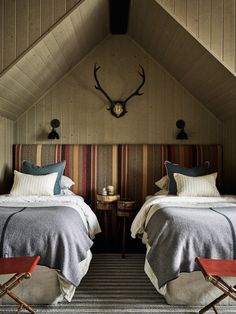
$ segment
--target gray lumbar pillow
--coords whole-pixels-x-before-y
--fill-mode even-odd
[[[201,176],[208,174],[209,169],[210,165],[209,161],[205,161],[203,165],[197,167],[191,168],[189,168],[181,166],[178,164],[173,163],[169,161],[165,161],[165,165],[167,173],[169,180],[168,193],[170,194],[174,194],[174,196],[177,192],[177,189],[176,182],[174,178],[174,173],[179,173],[183,175],[194,177]]]
[[[66,162],[67,161],[64,161],[57,163],[44,166],[39,166],[29,161],[24,160],[22,163],[22,167],[21,171],[26,174],[35,175],[44,175],[57,172],[58,173],[54,188],[54,193],[55,195],[60,194],[61,190],[61,185],[60,187],[61,179],[61,178],[63,174]]]

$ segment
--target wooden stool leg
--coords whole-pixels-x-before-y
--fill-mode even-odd
[[[23,301],[16,295],[11,291],[9,290],[7,290],[7,294],[13,299],[20,305],[17,312],[16,312],[17,314],[21,312],[20,311],[22,308],[23,307],[30,312],[30,313],[35,314],[35,312],[27,303]]]
[[[214,312],[217,314],[218,314],[218,313],[214,305],[213,306],[211,302],[210,304],[209,304],[203,308],[199,311],[199,314],[203,314],[209,310],[209,309],[213,308]]]
[[[199,314],[202,314],[209,310],[211,308],[213,308],[214,312],[217,313],[218,313],[215,307],[215,305],[227,297],[227,295],[225,294],[223,294],[221,295],[210,303],[203,308],[199,311]]]
[[[23,307],[31,313],[34,314],[35,312],[28,304],[20,299],[11,289],[12,289],[23,281],[23,279],[26,279],[25,274],[16,274],[5,283],[4,284],[0,284],[0,288],[1,292],[0,293],[0,297],[5,296],[3,295],[7,294],[20,305],[16,313],[20,313],[20,312]]]
[[[23,307],[23,305],[21,303],[16,313],[17,314],[21,313],[20,312]]]
[[[199,314],[203,314],[204,313],[210,309],[212,307],[215,313],[218,314],[217,309],[216,311],[215,305],[226,298],[227,297],[231,295],[226,293],[228,292],[221,294],[220,296],[207,305],[202,309],[199,312]],[[235,289],[236,287],[236,285],[231,288]],[[234,299],[235,301],[235,297],[230,296]],[[223,282],[221,278],[218,279]]]

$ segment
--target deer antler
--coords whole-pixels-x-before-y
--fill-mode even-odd
[[[95,88],[104,94],[104,95],[109,101],[112,107],[112,104],[113,102],[109,96],[104,90],[101,86],[98,80],[97,76],[97,72],[100,68],[100,66],[97,66],[95,63],[94,65],[94,74],[95,80],[97,84],[96,86],[95,84]]]
[[[140,96],[144,94],[139,92],[143,85],[144,85],[145,81],[145,72],[142,66],[139,63],[140,69],[141,67],[142,72],[138,71],[139,75],[142,77],[142,81],[141,83],[135,91],[129,96],[124,100],[125,103],[134,96]]]
[[[113,101],[101,86],[97,77],[97,72],[100,68],[100,66],[97,66],[95,63],[94,65],[94,75],[97,85],[95,85],[95,88],[101,92],[108,100],[110,104],[110,106],[106,109],[111,111],[111,114],[118,118],[122,117],[126,112],[127,114],[126,105],[127,101],[133,97],[134,96],[140,96],[144,94],[142,93],[140,93],[140,88],[141,89],[145,82],[145,73],[143,68],[140,64],[141,71],[138,71],[139,75],[142,77],[142,81],[141,83],[135,91],[128,97],[124,100],[115,100]]]

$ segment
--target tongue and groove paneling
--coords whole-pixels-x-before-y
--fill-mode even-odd
[[[87,0],[81,2],[65,18],[57,23],[50,32],[45,35],[29,50],[4,72],[0,78],[0,90],[2,90],[0,97],[0,115],[14,120],[41,97],[53,84],[59,80],[84,57],[92,49],[109,34],[108,11],[109,13],[107,0]]]

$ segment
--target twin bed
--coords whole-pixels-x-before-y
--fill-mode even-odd
[[[234,215],[236,198],[232,197],[220,197],[214,189],[211,197],[198,195],[193,197],[184,196],[166,195],[166,179],[161,181],[161,189],[156,196],[152,196],[141,206],[146,195],[154,194],[156,189],[154,183],[166,174],[164,160],[170,160],[183,166],[190,168],[203,166],[210,173],[218,171],[217,184],[220,188],[222,173],[222,151],[220,145],[162,145],[158,144],[140,145],[126,145],[14,145],[14,169],[21,171],[22,160],[29,160],[39,165],[61,162],[66,161],[65,174],[76,182],[72,187],[74,194],[67,189],[63,190],[63,195],[43,196],[0,196],[0,206],[14,218],[22,217],[22,225],[18,225],[19,230],[23,228],[28,239],[33,231],[27,230],[27,221],[32,226],[35,215],[37,221],[32,230],[36,230],[38,234],[47,234],[56,214],[60,225],[70,225],[62,215],[70,216],[75,223],[75,228],[71,227],[72,235],[69,237],[75,237],[76,225],[79,226],[79,238],[83,238],[83,243],[74,241],[71,247],[61,241],[65,234],[56,237],[58,246],[63,248],[63,256],[58,256],[55,244],[55,234],[51,234],[53,244],[48,244],[52,253],[49,260],[48,251],[42,259],[42,265],[38,266],[32,279],[25,282],[22,298],[31,303],[55,304],[63,299],[70,301],[76,288],[87,271],[92,255],[90,250],[94,236],[101,230],[93,210],[97,192],[110,183],[120,192],[122,198],[130,198],[136,200],[141,209],[134,220],[131,231],[133,237],[141,236],[147,250],[145,265],[145,271],[152,282],[159,292],[164,295],[169,304],[205,304],[210,297],[218,292],[205,282],[193,261],[196,256],[234,259],[235,249],[232,245],[232,235],[234,231]],[[36,249],[34,253],[42,256],[42,252],[37,251],[37,247],[47,247],[37,237],[31,243],[30,250]],[[74,249],[80,253],[69,259],[67,253]],[[12,252],[3,247],[2,254],[6,256]],[[40,224],[45,226],[47,231],[43,232],[37,229]],[[180,185],[184,183],[188,179],[180,177]],[[205,188],[204,182],[198,182],[198,186]],[[210,184],[216,180],[216,175],[210,179]],[[187,182],[188,188],[192,189],[191,183]],[[45,294],[45,286],[50,287]],[[48,221],[43,220],[51,215]],[[203,164],[207,160],[210,164]],[[210,292],[206,297],[206,290]],[[44,241],[49,241],[47,236]],[[227,297],[226,302],[230,302]]]
[[[81,280],[87,272],[92,256],[91,249],[95,235],[101,231],[96,217],[92,210],[84,201],[82,197],[74,195],[32,196],[20,196],[2,195],[0,198],[0,229],[1,235],[0,248],[2,257],[40,255],[39,267],[37,266],[31,280],[26,281],[19,286],[17,293],[21,297],[27,302],[34,304],[55,304],[63,300],[71,301],[76,288],[80,284]],[[7,296],[1,299],[2,304],[12,302],[10,298]]]
[[[131,234],[133,238],[140,237],[147,248],[145,263],[145,272],[155,287],[165,298],[169,304],[186,304],[193,305],[206,304],[220,295],[220,291],[210,284],[206,283],[195,261],[196,257],[231,260],[236,259],[236,196],[221,196],[218,190],[216,181],[218,172],[210,172],[210,161],[204,161],[201,165],[189,168],[165,160],[166,175],[155,183],[161,190],[156,195],[148,198],[136,216],[131,227]],[[221,304],[230,304],[235,301],[227,297]],[[225,280],[234,286],[235,278],[228,278]]]
[[[146,246],[145,272],[159,293],[161,293],[169,304],[206,305],[222,293],[209,282],[206,282],[195,261],[196,256],[207,258],[226,259],[235,259],[236,249],[236,239],[235,235],[236,225],[236,196],[208,197],[192,197],[170,196],[152,196],[144,204],[134,220],[131,229],[133,237],[141,236],[143,242]],[[226,298],[221,304],[229,305],[235,302],[230,298]],[[235,284],[235,278],[226,277],[226,281],[233,285]]]
[[[25,281],[19,286],[15,288],[17,295],[28,303],[33,304],[56,304],[64,300],[71,301],[76,289],[87,272],[92,258],[91,248],[95,237],[101,230],[95,213],[82,197],[72,192],[71,187],[76,184],[70,177],[63,175],[65,171],[66,161],[63,157],[59,160],[51,154],[51,145],[47,146],[46,158],[45,162],[40,163],[38,151],[35,145],[25,147],[25,149],[14,145],[14,178],[10,194],[0,195],[0,253],[1,257],[40,255],[40,261],[30,281]],[[2,304],[8,304],[14,302],[7,295],[0,299]],[[39,151],[44,153],[43,148]]]

